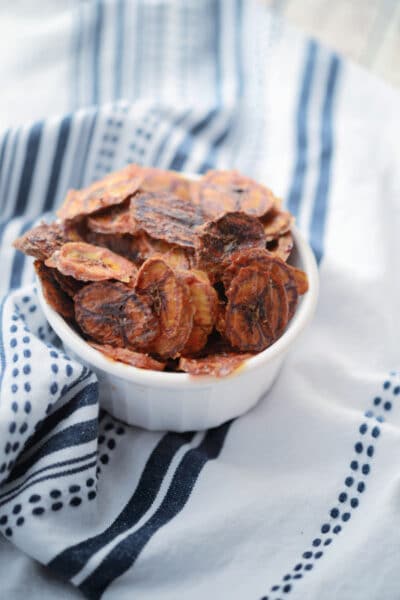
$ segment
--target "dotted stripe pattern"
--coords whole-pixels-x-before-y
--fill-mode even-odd
[[[376,449],[376,443],[382,432],[381,424],[385,422],[385,416],[392,410],[394,400],[400,396],[399,373],[392,371],[389,378],[382,384],[382,394],[374,398],[372,402],[372,408],[365,412],[363,422],[359,425],[358,436],[353,448],[354,454],[349,464],[349,471],[344,479],[342,487],[333,506],[329,509],[326,521],[321,525],[319,533],[312,541],[293,568],[282,577],[281,582],[271,586],[269,594],[263,596],[260,600],[281,600],[291,592],[297,582],[305,577],[307,573],[313,570],[334,540],[343,530],[345,526],[361,503],[362,497],[367,488],[367,480],[371,473],[372,464]]]
[[[107,118],[97,152],[97,156],[92,177],[92,183],[109,173],[122,165],[115,165],[115,157],[118,152],[118,146],[121,140],[121,136],[125,127],[126,115],[129,108],[125,105],[118,104],[113,107],[112,112],[113,114]]]
[[[47,498],[37,493],[30,494],[26,502],[18,501],[11,507],[9,513],[3,512],[0,516],[0,522],[1,532],[8,538],[12,537],[15,528],[20,528],[26,523],[26,519],[31,516],[36,517],[42,517],[47,511],[57,512],[66,507],[76,508],[80,506],[84,500],[93,501],[97,495],[97,483],[93,477],[86,478],[85,485],[76,483],[69,485],[65,490],[55,487],[49,491]]]

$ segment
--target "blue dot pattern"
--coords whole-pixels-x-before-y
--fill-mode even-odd
[[[15,528],[21,529],[29,519],[43,517],[55,501],[50,498],[37,500],[38,492],[44,484],[36,483],[35,473],[40,467],[33,462],[25,471],[23,458],[26,451],[31,451],[30,440],[34,434],[33,457],[43,443],[42,439],[58,438],[60,431],[68,428],[62,418],[63,405],[68,407],[73,423],[79,423],[78,411],[82,411],[82,418],[90,423],[90,427],[82,429],[86,439],[74,447],[74,456],[79,459],[79,454],[93,456],[83,464],[88,469],[81,474],[82,483],[91,478],[95,482],[91,488],[87,488],[81,499],[79,493],[62,504],[76,509],[83,501],[88,502],[95,498],[97,482],[96,475],[97,427],[98,407],[96,378],[88,369],[71,360],[64,352],[39,307],[35,291],[31,286],[28,292],[15,291],[6,298],[1,306],[1,322],[9,324],[0,328],[0,364],[2,368],[0,376],[1,389],[4,393],[0,405],[0,483],[9,480],[2,487],[2,493],[7,489],[7,501],[0,504],[0,532],[10,537],[15,534]],[[61,447],[66,449],[57,452],[57,459],[50,450],[40,462],[44,475],[55,472],[46,470],[53,464],[70,458],[69,445],[61,441]],[[21,490],[17,488],[18,478],[13,482],[13,468],[22,470],[23,480],[29,482]],[[72,473],[68,485],[77,486],[82,485]]]
[[[400,394],[400,385],[394,385],[392,380],[388,378],[383,382],[380,395],[372,398],[373,409],[369,409],[364,413],[364,417],[357,429],[358,438],[353,445],[354,458],[349,461],[348,466],[349,470],[343,481],[343,487],[337,495],[337,502],[327,512],[328,519],[320,527],[318,537],[311,540],[309,548],[303,552],[302,558],[309,562],[301,562],[295,563],[290,572],[286,572],[282,579],[282,583],[271,586],[268,594],[260,598],[260,600],[280,600],[292,591],[295,581],[300,579],[304,576],[306,571],[312,571],[316,561],[322,558],[325,552],[324,548],[329,547],[351,519],[362,501],[362,497],[367,488],[367,480],[372,471],[371,460],[375,454],[375,445],[382,432],[382,424],[385,420],[384,413],[392,411],[395,398]],[[398,372],[392,372],[390,377],[399,377]],[[284,583],[291,580],[291,584]]]

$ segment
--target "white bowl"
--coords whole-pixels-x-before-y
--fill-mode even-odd
[[[121,363],[112,361],[86,343],[46,302],[39,281],[38,286],[39,299],[48,322],[62,341],[69,354],[95,371],[99,379],[100,403],[108,412],[124,422],[152,430],[186,431],[191,430],[201,430],[216,426],[249,411],[270,388],[292,344],[311,319],[315,310],[318,293],[318,272],[313,253],[297,229],[293,227],[294,247],[290,263],[306,271],[309,282],[309,290],[300,300],[295,314],[284,333],[273,345],[246,361],[237,371],[223,378],[205,377],[195,377],[182,373],[160,372],[140,369]]]

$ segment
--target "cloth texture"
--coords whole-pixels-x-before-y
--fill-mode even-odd
[[[79,2],[42,0],[39,16],[36,5],[25,0],[0,9],[3,90],[0,99],[0,179],[1,325],[0,348],[0,575],[4,597],[118,599],[162,600],[218,598],[226,599],[393,600],[399,599],[400,397],[398,308],[400,304],[400,126],[398,93],[291,28],[257,0],[116,0]],[[285,202],[313,247],[320,269],[320,297],[315,319],[295,345],[271,391],[249,414],[207,432],[169,433],[146,432],[117,421],[99,407],[97,377],[66,354],[38,306],[31,260],[13,250],[11,243],[45,213],[60,205],[68,189],[81,187],[130,162],[198,173],[211,168],[236,168],[268,184]]]

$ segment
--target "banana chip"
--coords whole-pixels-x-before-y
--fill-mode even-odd
[[[69,297],[73,298],[76,293],[85,285],[84,282],[76,280],[75,278],[65,275],[64,275],[55,268],[51,268],[52,274],[59,286]]]
[[[269,313],[271,309],[270,284],[270,274],[259,267],[243,267],[232,281],[227,293],[228,301],[225,318],[225,337],[235,349],[246,352],[257,352],[263,350],[273,343],[275,338]],[[279,306],[275,306],[274,310],[281,310]]]
[[[183,247],[193,248],[196,236],[194,228],[203,222],[195,205],[170,194],[163,192],[155,192],[153,193],[143,193],[136,195],[132,203],[134,217],[140,228],[154,238],[162,240]]]
[[[144,168],[144,178],[140,188],[141,191],[148,192],[168,192],[183,200],[190,200],[191,194],[191,183],[180,174],[174,171],[169,171],[156,168]]]
[[[195,202],[200,206],[204,214],[208,218],[215,219],[226,213],[240,211],[252,216],[261,217],[267,213],[274,206],[275,198],[271,190],[249,178],[242,175],[236,171],[209,171],[198,183],[193,186]]]
[[[198,236],[196,240],[196,252],[197,266],[200,270],[204,270],[209,276],[212,282],[218,281],[221,277],[233,254],[239,250],[252,247],[265,248],[266,243],[264,231],[259,219],[240,212],[233,212],[225,215],[198,228]]]
[[[165,368],[165,363],[158,361],[146,354],[132,351],[126,348],[114,347],[110,345],[103,345],[91,342],[90,345],[95,349],[114,361],[120,362],[139,368],[149,370],[163,371]]]
[[[146,349],[158,335],[159,331],[158,321],[152,310],[150,300],[144,295],[140,295],[127,286],[119,282],[108,282],[97,282],[87,285],[78,292],[74,297],[75,315],[77,323],[85,334],[97,342],[118,347],[127,347],[133,349]]]
[[[186,372],[193,376],[204,376],[223,377],[231,374],[242,366],[247,359],[252,357],[253,355],[249,353],[240,354],[231,352],[232,353],[222,353],[200,358],[193,358],[181,357],[178,366],[179,370]]]
[[[41,284],[44,297],[47,303],[59,314],[68,321],[74,320],[74,306],[72,301],[68,295],[61,289],[54,277],[53,270],[47,267],[41,261],[37,260],[34,263],[34,267]]]
[[[287,231],[287,233],[269,242],[267,242],[266,247],[270,253],[286,262],[290,255],[293,248],[293,238],[291,233]]]
[[[163,260],[156,258],[151,258],[144,262],[138,273],[135,289],[138,293],[150,298],[154,313],[158,316],[160,327],[160,334],[152,343],[150,351],[162,357],[177,357],[185,345],[191,333],[193,321],[193,310],[188,286],[175,275],[173,271]]]
[[[65,243],[69,241],[69,237],[65,230],[63,224],[54,222],[50,224],[42,223],[28,231],[22,236],[14,241],[14,247],[27,255],[32,256],[42,261],[48,258]]]
[[[87,222],[89,229],[95,232],[105,234],[132,234],[136,233],[138,228],[131,208],[131,201],[129,200],[118,205],[108,208],[88,217]]]
[[[71,276],[78,280],[85,281],[103,281],[109,279],[115,279],[127,283],[133,279],[137,271],[136,267],[132,262],[113,252],[107,249],[82,242],[70,242],[65,244],[58,250],[46,261],[46,265],[50,267],[57,268],[62,274]]]
[[[88,215],[98,210],[124,202],[127,198],[131,197],[139,188],[143,180],[143,171],[138,165],[128,165],[126,168],[108,175],[102,179],[81,190],[70,190],[67,195],[63,204],[57,212],[58,217],[64,220],[73,219],[80,216]]]
[[[216,321],[218,306],[218,295],[214,288],[212,287],[206,274],[200,271],[194,270],[180,273],[180,278],[185,282],[189,289],[191,301],[194,310],[193,319],[193,326],[189,337],[182,351],[183,354],[194,354],[201,350],[206,344],[209,336],[213,329]]]
[[[274,240],[280,236],[286,233],[290,230],[294,223],[294,218],[290,212],[280,210],[274,207],[265,216],[261,221],[262,221],[267,242]]]

